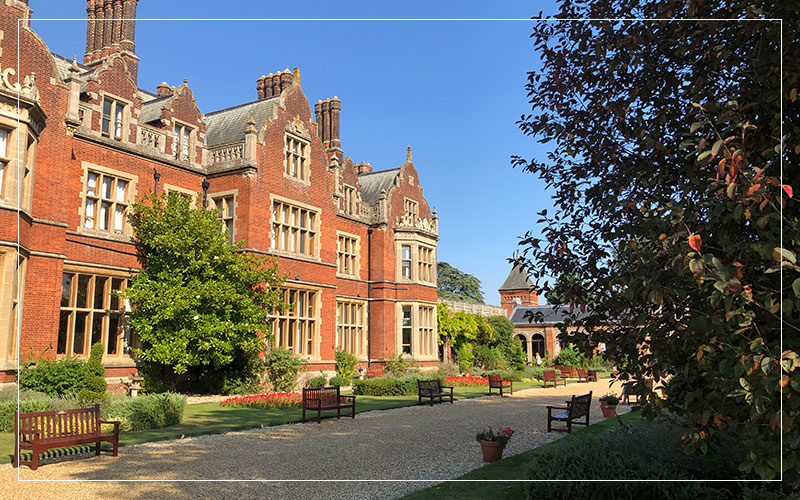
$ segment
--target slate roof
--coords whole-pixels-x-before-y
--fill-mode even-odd
[[[519,265],[515,264],[508,276],[499,289],[500,290],[530,290],[535,286],[528,276]]]
[[[513,310],[509,319],[516,326],[553,325],[564,321],[564,319],[570,316],[570,305],[565,305],[557,306],[553,305],[523,306],[518,305]],[[579,319],[587,316],[588,312],[586,313],[575,310],[574,313],[575,318]],[[532,314],[534,319],[530,323],[524,315],[529,312]],[[541,317],[541,323],[537,318]]]
[[[394,169],[364,174],[360,174],[358,178],[361,189],[361,200],[371,205],[378,203],[381,190],[385,190],[388,194],[391,188],[395,183],[401,168]]]
[[[243,140],[246,127],[250,116],[254,117],[256,130],[260,130],[264,123],[272,116],[274,106],[278,106],[278,96],[268,99],[264,99],[205,114],[204,118],[206,123],[206,144],[210,146]]]
[[[161,119],[161,110],[168,107],[174,96],[170,95],[155,98],[151,98],[145,102],[143,102],[139,118],[139,123],[149,123]]]

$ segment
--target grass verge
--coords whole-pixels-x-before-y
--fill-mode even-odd
[[[473,481],[506,480],[526,479],[527,470],[531,459],[543,449],[560,446],[564,441],[581,440],[611,431],[620,427],[620,419],[626,424],[631,424],[642,418],[638,410],[612,419],[607,419],[574,432],[558,440],[485,466],[470,472],[456,479],[461,480],[469,480],[469,482],[447,482],[412,493],[402,498],[402,500],[443,500],[456,498],[460,500],[517,500],[525,498],[525,482],[486,482],[482,483]]]
[[[299,422],[301,417],[300,408],[273,409],[223,407],[218,403],[200,403],[186,406],[183,423],[165,428],[131,432],[120,433],[120,446],[127,446],[156,441],[179,439],[186,437],[229,432]],[[357,400],[356,413],[412,406],[418,403],[417,396],[403,396],[381,397],[358,395]],[[11,463],[14,446],[14,433],[0,433],[0,464]],[[489,391],[486,386],[461,386],[454,389],[455,400],[486,396]],[[90,450],[88,446],[57,450],[44,456],[72,454],[85,450]],[[540,381],[531,382],[515,382],[514,387],[517,391],[526,389],[543,387]],[[323,412],[323,417],[336,414],[334,412]]]

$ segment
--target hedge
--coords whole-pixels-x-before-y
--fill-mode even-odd
[[[421,379],[426,380],[437,378],[444,379],[440,376],[435,374],[420,374],[411,376],[397,377],[387,376],[353,381],[353,394],[358,395],[383,396],[393,396],[414,395],[418,395],[417,380]]]

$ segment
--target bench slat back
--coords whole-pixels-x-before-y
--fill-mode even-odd
[[[589,377],[588,376],[588,369],[577,369],[577,373],[578,377],[583,378]]]
[[[502,382],[502,378],[500,374],[489,374],[488,379],[489,383],[493,385],[497,385],[501,383]]]
[[[39,432],[40,439],[50,439],[71,436],[96,434],[98,432],[100,415],[99,410],[99,404],[94,407],[88,408],[41,412],[19,413],[19,424],[21,429],[28,429]],[[27,440],[32,439],[32,434],[22,432],[22,439]],[[15,418],[15,428],[17,423]]]
[[[312,388],[303,388],[303,399],[304,403],[308,399],[320,399],[322,407],[323,406],[339,403],[340,395],[340,386],[333,386],[335,387]]]
[[[569,418],[574,419],[588,415],[591,402],[592,391],[588,392],[590,393],[579,396],[572,395],[569,413],[570,413]]]
[[[441,385],[441,380],[437,378],[438,379],[426,380],[417,380],[418,386],[418,390],[423,393],[437,393],[442,392]]]
[[[556,370],[544,370],[543,373],[543,377],[544,381],[552,381],[554,382],[556,378],[555,371]]]

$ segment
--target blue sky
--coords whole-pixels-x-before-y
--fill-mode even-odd
[[[257,76],[289,68],[300,67],[303,90],[311,102],[336,95],[342,100],[341,127],[342,149],[355,161],[369,161],[377,171],[396,167],[404,161],[406,148],[410,144],[427,201],[437,208],[440,219],[439,259],[481,279],[486,303],[499,304],[498,288],[511,270],[507,260],[517,248],[518,237],[535,226],[535,213],[552,205],[543,183],[531,175],[510,167],[511,154],[544,157],[544,147],[521,133],[514,122],[529,109],[524,88],[527,72],[539,66],[530,39],[530,21],[143,21],[147,18],[177,19],[182,18],[359,18],[528,18],[543,10],[545,15],[555,13],[555,2],[406,2],[384,5],[380,2],[255,2],[184,0],[159,1],[140,0],[137,11],[136,52],[140,58],[139,87],[153,91],[161,80],[175,86],[187,78],[203,113],[255,100]],[[85,2],[81,0],[57,1],[29,0],[34,11],[32,26],[54,52],[81,60],[85,50]],[[80,19],[76,21],[45,21],[44,18]]]

